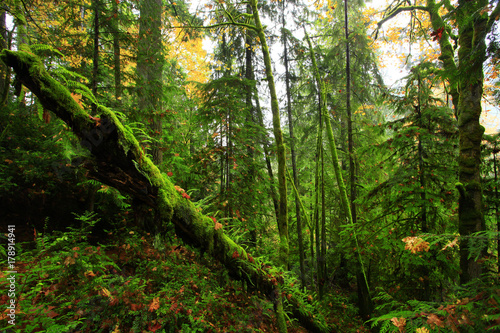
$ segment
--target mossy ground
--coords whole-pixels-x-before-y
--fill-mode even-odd
[[[53,234],[44,238],[39,237],[36,243],[24,244],[19,247],[17,266],[17,296],[16,323],[13,332],[234,332],[277,332],[277,326],[272,304],[257,292],[247,291],[242,283],[232,281],[220,264],[181,245],[175,237],[166,243],[154,236],[131,231],[109,232],[105,240],[87,242],[85,235],[74,230],[69,232]],[[343,326],[350,332],[360,323],[348,315],[331,317],[332,323]],[[289,332],[307,332],[294,322],[288,322]],[[6,274],[1,272],[0,287],[6,290]],[[8,327],[4,312],[1,316],[2,330]],[[0,299],[0,303],[5,306],[9,300],[5,292]],[[338,313],[338,308],[330,303],[331,310]],[[21,249],[35,246],[34,251]],[[348,308],[347,304],[343,304],[344,313]],[[2,272],[7,271],[4,261]]]

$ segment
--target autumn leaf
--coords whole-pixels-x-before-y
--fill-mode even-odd
[[[447,243],[441,250],[442,251],[446,250],[448,248],[452,248],[456,246],[458,241],[458,237],[454,237],[456,238],[454,240]]]
[[[149,305],[149,312],[153,312],[158,309],[159,309],[160,305],[159,297],[155,297]]]
[[[48,317],[53,318],[59,315],[59,314],[53,311],[52,309],[56,308],[54,307],[56,306],[48,306],[48,310],[47,315]]]
[[[93,273],[93,271],[88,271],[84,273],[85,276],[89,278],[90,277],[95,277],[96,275],[97,274]]]
[[[444,328],[444,326],[443,322],[438,316],[434,314],[430,314],[427,319],[427,323],[430,324],[430,325],[432,329],[436,326],[443,328]]]
[[[170,171],[166,173],[168,174],[167,175],[170,177],[174,176],[172,175],[174,174]]]
[[[152,332],[155,332],[163,326],[161,324],[157,322],[155,325],[151,326],[151,324],[148,325],[148,330]]]
[[[406,325],[406,319],[402,317],[403,318],[397,318],[395,317],[391,319],[391,322],[398,328],[399,332],[404,332],[404,329]]]
[[[104,288],[101,289],[103,295],[107,297],[111,297],[111,294],[108,289]]]
[[[422,328],[418,328],[416,329],[416,333],[429,333],[429,330],[427,328],[423,327]]]
[[[218,222],[215,222],[215,226],[214,229],[217,230],[222,229],[222,224]]]
[[[407,237],[401,240],[406,243],[405,250],[409,250],[414,254],[418,252],[424,251],[428,251],[430,247],[429,246],[430,244],[419,237]]]
[[[133,311],[137,311],[141,309],[142,307],[142,305],[140,304],[130,304],[130,309]]]

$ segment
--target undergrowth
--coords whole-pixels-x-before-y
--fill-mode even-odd
[[[230,280],[224,268],[218,263],[200,255],[178,243],[175,239],[171,242],[158,241],[158,237],[131,230],[108,232],[105,242],[91,244],[87,238],[97,220],[96,215],[86,214],[78,217],[81,226],[62,232],[55,232],[49,235],[38,234],[33,250],[21,250],[28,247],[24,243],[18,251],[16,265],[17,273],[16,326],[7,326],[6,312],[0,315],[0,331],[6,329],[13,332],[186,332],[276,332],[276,326],[272,304],[256,292],[247,291],[243,284]],[[7,274],[0,273],[0,289],[7,290]],[[5,307],[9,300],[6,292],[0,297],[0,304]],[[290,322],[290,332],[306,332]],[[5,260],[2,256],[2,272],[8,271]]]

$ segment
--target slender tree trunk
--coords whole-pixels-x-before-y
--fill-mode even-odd
[[[259,14],[257,0],[250,0],[250,4],[252,8],[256,31],[260,40],[265,64],[266,73],[271,99],[271,106],[273,117],[273,127],[277,150],[278,166],[278,175],[279,209],[278,222],[280,238],[279,253],[279,264],[288,270],[288,255],[289,251],[288,236],[288,216],[287,198],[286,175],[286,155],[281,128],[279,105],[272,69],[271,59],[269,49],[264,31]],[[283,333],[287,332],[286,319],[285,321],[280,289],[277,293],[275,307],[279,332]]]
[[[346,188],[341,171],[335,140],[327,111],[324,102],[321,104],[322,114],[325,120],[327,134],[330,148],[330,152],[335,173],[339,189],[342,206],[346,217],[349,223],[353,225],[353,220]],[[366,273],[360,252],[360,248],[356,232],[354,229],[354,236],[356,244],[358,264],[359,267],[357,275],[358,285],[358,293],[364,297],[361,304],[367,307],[359,308],[363,315],[365,315],[363,311],[372,309],[372,305],[369,291],[369,287]],[[305,32],[306,39],[308,43],[310,56],[312,61],[313,71],[318,88],[323,100],[324,100],[324,89],[317,65],[311,42],[307,32]]]
[[[497,167],[497,163],[496,154],[498,150],[497,149],[496,142],[494,148],[493,152],[494,172],[494,182],[495,204],[495,216],[497,228],[498,235],[497,236],[497,269],[499,273],[500,271],[500,223],[498,203],[498,182]]]
[[[263,135],[262,142],[263,148],[266,166],[267,172],[269,177],[270,185],[270,192],[273,205],[275,213],[276,220],[278,219],[279,213],[279,203],[278,194],[276,193],[274,177],[268,146],[270,145],[266,137]],[[257,92],[255,92],[255,99],[257,116],[259,123],[262,128],[265,128],[262,111],[259,100]]]
[[[323,278],[322,271],[321,259],[320,238],[321,240],[320,231],[320,216],[319,212],[320,206],[320,196],[323,180],[321,179],[321,175],[320,170],[323,163],[323,140],[322,136],[323,130],[323,123],[321,111],[319,111],[319,120],[317,137],[316,154],[315,158],[316,162],[315,169],[315,188],[314,199],[315,197],[314,216],[315,228],[314,232],[315,236],[316,254],[316,260],[315,264],[316,268],[316,281],[318,293],[319,296],[322,297],[322,289],[321,282]],[[321,102],[317,105],[321,108]]]
[[[321,147],[321,229],[318,233],[320,236],[320,246],[318,254],[318,270],[320,273],[321,278],[318,278],[319,290],[319,296],[321,300],[324,295],[324,289],[326,281],[326,200],[325,191],[326,187],[325,182],[325,158],[324,160],[325,153],[323,147]],[[326,120],[322,117],[324,122]]]
[[[292,163],[293,181],[294,185],[297,190],[300,188],[297,169],[294,132],[292,114],[290,78],[287,41],[287,35],[285,31],[285,2],[283,2],[283,9],[282,20],[283,34],[284,54],[285,76],[287,103],[287,109],[290,138],[290,146]],[[304,252],[303,237],[301,216],[299,199],[298,194],[295,197],[295,204],[297,228],[297,232],[299,251],[299,255],[300,277],[303,289],[306,283],[305,279],[304,258]]]
[[[138,94],[140,111],[144,114],[150,125],[151,135],[153,141],[150,148],[150,152],[154,163],[160,166],[163,161],[163,154],[161,148],[162,137],[163,135],[161,114],[162,110],[163,86],[163,78],[162,74],[164,61],[163,56],[163,48],[161,35],[162,15],[163,9],[161,0],[142,0],[140,11],[140,20],[137,70],[138,78]]]
[[[92,92],[95,97],[97,97],[97,91],[99,68],[99,27],[100,5],[100,0],[94,0],[93,4],[94,10],[94,30],[93,61],[93,65],[91,85]],[[92,103],[92,111],[94,115],[97,110],[97,105]]]
[[[427,218],[427,202],[426,189],[427,191],[426,182],[426,175],[423,146],[421,136],[418,136],[417,146],[418,152],[418,170],[420,186],[422,190],[420,195],[421,203],[420,222],[421,220],[421,231],[424,233],[429,233],[429,228]],[[422,299],[426,301],[430,300],[430,292],[429,269],[426,265],[422,265],[422,273],[424,281],[424,294]],[[418,124],[419,128],[423,126],[422,113],[422,102],[420,98],[421,94],[421,78],[419,73],[418,81],[417,104],[415,108],[417,113]]]
[[[252,38],[250,34],[250,30],[246,30],[245,41],[246,46],[245,51],[245,77],[247,80],[252,81],[254,76],[253,73],[253,67],[252,63],[253,59],[252,43]],[[255,110],[252,103],[253,90],[251,85],[246,85],[246,91],[245,102],[248,112],[246,119],[247,123],[254,123],[258,125],[255,115]],[[254,160],[255,153],[253,147],[247,147],[248,162],[249,160],[248,169],[248,183],[253,184],[256,180],[256,167]],[[249,222],[250,240],[255,249],[257,246],[257,228],[256,223],[252,222]],[[248,4],[246,8],[248,14],[251,14],[251,8]],[[248,220],[253,221],[253,219]]]
[[[349,32],[348,9],[348,0],[344,0],[345,37],[346,39],[346,105],[347,115],[348,147],[350,179],[350,207],[352,218],[351,223],[355,225],[357,224],[357,211],[356,207],[357,191],[356,187],[357,181],[355,155],[354,148],[354,144],[351,108],[351,88],[350,65],[350,53]],[[373,310],[373,305],[369,291],[367,277],[365,271],[361,271],[362,267],[361,256],[360,259],[359,257],[360,263],[356,274],[358,290],[358,300],[361,316],[367,319],[371,314]]]
[[[286,172],[286,154],[281,127],[279,104],[275,86],[271,60],[269,49],[264,31],[259,14],[257,0],[250,0],[251,5],[255,22],[256,30],[262,46],[262,51],[265,64],[265,68],[271,100],[271,106],[273,117],[273,128],[276,144],[278,164],[278,181],[279,203],[279,210],[278,221],[280,237],[279,256],[280,263],[288,270],[288,255],[289,251],[288,236],[288,216],[287,197]]]
[[[0,63],[0,106],[2,106],[7,102],[8,98],[10,82],[10,68],[2,63]],[[6,12],[4,9],[0,9],[0,50],[6,49],[10,49],[10,43],[6,23]]]
[[[114,72],[115,94],[115,100],[117,105],[121,105],[121,94],[122,90],[121,83],[121,60],[120,37],[119,12],[118,5],[118,1],[112,1],[112,10],[114,18],[113,23],[113,35],[114,67]]]

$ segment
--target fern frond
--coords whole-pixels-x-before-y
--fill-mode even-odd
[[[56,56],[61,58],[65,57],[64,56],[60,51],[49,45],[43,44],[33,44],[29,46],[31,51],[36,55],[39,56]]]

